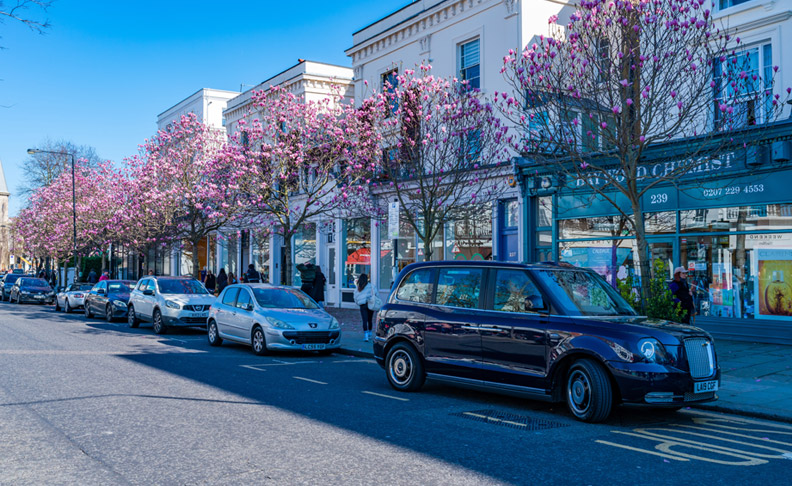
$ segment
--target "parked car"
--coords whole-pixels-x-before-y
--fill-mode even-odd
[[[50,304],[54,302],[55,298],[55,293],[46,280],[39,278],[23,277],[16,280],[11,289],[9,296],[9,300],[18,304],[29,302],[42,303],[46,303]]]
[[[74,283],[57,293],[55,301],[55,310],[59,312],[62,308],[66,313],[70,313],[75,309],[83,307],[85,295],[92,289],[93,285],[89,283]]]
[[[341,334],[339,323],[306,294],[299,289],[265,284],[239,284],[226,287],[210,309],[207,330],[209,345],[220,346],[224,339],[250,345],[256,355],[263,355],[272,350],[310,350],[324,352],[330,352],[340,346]]]
[[[152,322],[154,332],[158,334],[165,334],[170,327],[206,326],[210,306],[216,298],[208,292],[201,282],[193,278],[150,276],[141,278],[131,293],[128,306],[127,320],[130,327],[138,327],[140,322]]]
[[[135,281],[123,280],[106,280],[97,283],[85,297],[84,310],[86,318],[90,319],[96,314],[103,316],[107,322],[111,322],[117,318],[126,318],[131,290],[135,285]]]
[[[28,275],[15,273],[7,273],[3,282],[2,292],[0,292],[0,300],[10,300],[11,289],[14,285],[18,279],[25,277],[33,277],[32,275]]]
[[[697,327],[639,316],[596,272],[561,264],[514,264],[490,262],[428,262],[409,265],[399,275],[387,302],[375,317],[374,354],[393,388],[403,391],[419,390],[427,377],[447,382],[511,393],[556,402],[565,401],[571,413],[579,420],[595,422],[607,419],[615,403],[639,404],[677,408],[690,404],[715,400],[721,379],[713,341],[710,335]]]

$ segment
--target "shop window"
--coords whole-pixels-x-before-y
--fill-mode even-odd
[[[253,245],[252,256],[252,262],[258,272],[260,272],[262,278],[262,282],[270,282],[270,239],[269,235],[264,236],[252,234]]]
[[[292,272],[293,270],[292,285],[300,288],[302,284],[299,271],[297,269],[297,265],[310,262],[316,264],[316,225],[313,223],[308,223],[300,226],[296,231],[293,237],[292,253],[293,257],[292,261],[293,265]]]
[[[675,211],[671,211],[667,212],[662,212],[648,213],[644,215],[645,232],[650,235],[676,233],[676,227],[677,215]]]
[[[481,211],[464,220],[449,224],[449,238],[445,241],[449,259],[460,260],[491,260],[493,255],[492,220],[493,212],[491,207],[486,207]]]
[[[538,203],[537,226],[538,228],[552,227],[553,217],[553,203],[552,196],[537,197]]]
[[[560,243],[559,256],[561,261],[585,268],[590,268],[602,276],[610,284],[615,287],[619,281],[635,276],[634,253],[635,239],[613,239],[611,240],[571,241]]]
[[[343,288],[354,288],[356,280],[361,274],[365,273],[371,277],[371,220],[367,218],[358,218],[344,221],[346,251],[345,256]]]
[[[402,212],[399,222],[399,238],[396,240],[397,246],[395,266],[393,246],[394,240],[388,238],[388,217],[387,214],[379,224],[380,229],[380,257],[379,280],[379,288],[386,291],[392,287],[395,276],[406,266],[416,261],[416,242],[414,229],[407,223],[406,218]]]
[[[589,239],[623,237],[632,235],[632,228],[627,219],[622,216],[604,216],[602,217],[567,219],[558,221],[559,229],[559,238],[563,240],[572,239]]]
[[[733,207],[703,209],[680,211],[680,231],[687,233],[695,232],[700,233],[742,231],[792,230],[792,204],[777,204],[775,205],[764,205]]]

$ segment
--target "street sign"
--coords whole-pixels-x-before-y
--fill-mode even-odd
[[[399,225],[400,209],[398,201],[394,201],[389,204],[388,219],[388,239],[399,239]]]

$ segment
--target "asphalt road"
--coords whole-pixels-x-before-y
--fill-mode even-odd
[[[640,409],[618,409],[607,423],[595,425],[576,423],[563,407],[428,383],[420,393],[405,394],[392,391],[381,368],[370,360],[342,356],[322,357],[311,354],[256,357],[245,347],[233,345],[211,348],[201,330],[182,330],[160,337],[147,328],[128,329],[126,325],[55,313],[48,307],[1,304],[0,309],[0,484],[308,484],[312,485],[489,484],[663,485],[690,484],[787,484],[792,470],[792,425],[689,410],[669,414]]]

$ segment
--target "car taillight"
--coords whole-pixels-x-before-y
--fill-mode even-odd
[[[75,294],[74,297],[77,298],[82,298],[85,296],[82,294]]]

